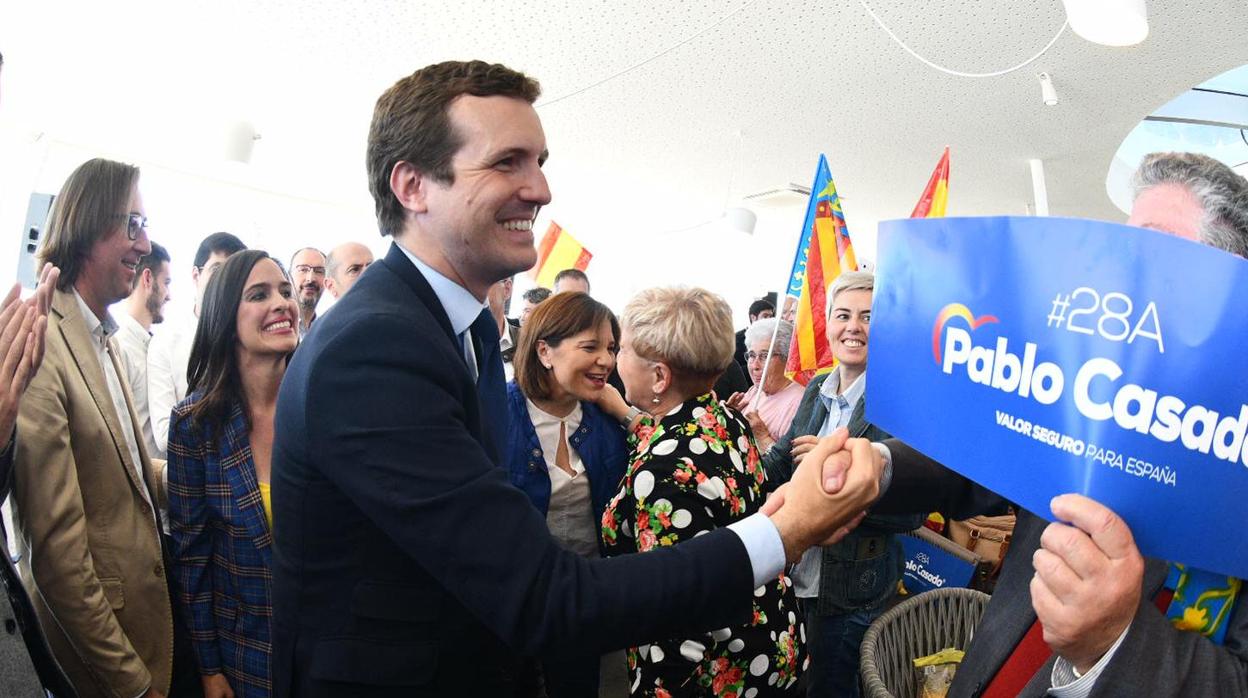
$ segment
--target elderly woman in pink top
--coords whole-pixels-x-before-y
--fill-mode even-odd
[[[748,419],[760,452],[768,450],[776,440],[787,432],[803,395],[804,387],[786,378],[784,370],[794,329],[790,322],[773,318],[759,319],[746,330],[745,340],[748,372],[753,385],[746,393],[736,393],[728,401],[729,406],[743,413]],[[775,337],[774,348],[771,341],[774,333]]]

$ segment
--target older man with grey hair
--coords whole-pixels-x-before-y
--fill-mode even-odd
[[[1204,155],[1193,153],[1154,153],[1146,156],[1133,177],[1134,203],[1128,223],[1197,241],[1248,259],[1248,183],[1223,163]]]
[[[1248,696],[1248,611],[1242,598],[1226,604],[1225,639],[1220,643],[1199,632],[1182,631],[1167,619],[1165,582],[1171,568],[1166,561],[1142,556],[1125,521],[1103,504],[1076,494],[1054,498],[1051,512],[1060,523],[1051,523],[1028,510],[1019,510],[1011,544],[1003,562],[999,581],[948,693],[951,698],[997,695],[1072,698],[1149,695]],[[1214,158],[1192,153],[1156,153],[1146,156],[1135,176],[1135,199],[1128,223],[1200,242],[1248,258],[1248,182]],[[871,451],[877,466],[891,468],[890,483],[873,511],[943,511],[962,519],[1000,505],[1004,500],[894,439],[887,439]],[[1239,581],[1228,580],[1238,596]]]

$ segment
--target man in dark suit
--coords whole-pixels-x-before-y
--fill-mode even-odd
[[[369,268],[336,310],[319,321],[290,363],[279,396],[272,468],[274,523],[274,688],[276,696],[512,696],[523,657],[569,648],[592,652],[747,622],[752,591],[808,547],[839,528],[879,492],[865,443],[855,453],[867,468],[849,468],[841,495],[827,496],[817,480],[822,459],[841,447],[840,441],[807,456],[812,466],[799,468],[781,506],[669,549],[615,559],[588,561],[555,545],[543,518],[497,464],[506,417],[497,325],[484,307],[489,286],[536,263],[531,226],[539,208],[551,199],[541,167],[547,155],[544,135],[533,104],[540,91],[534,80],[502,66],[475,62],[431,65],[399,81],[378,100],[370,130],[367,163],[381,230],[395,240],[388,254]]]
[[[1237,599],[1227,622],[1225,640],[1219,645],[1196,633],[1177,630],[1159,609],[1169,566],[1166,561],[1142,557],[1125,522],[1104,505],[1076,494],[1054,498],[1052,512],[1061,523],[1050,523],[1033,513],[1021,510],[996,589],[949,691],[950,698],[1016,696],[1248,696],[1248,612],[1244,598]],[[1196,240],[1248,257],[1248,183],[1224,165],[1206,156],[1183,153],[1160,153],[1147,156],[1135,176],[1135,203],[1128,223]],[[960,519],[1001,506],[1002,499],[896,440],[886,440],[871,453],[883,470],[891,472],[891,484],[872,512],[888,513],[942,510]]]

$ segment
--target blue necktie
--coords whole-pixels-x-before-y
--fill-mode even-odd
[[[496,322],[487,308],[478,317],[471,327],[470,333],[478,363],[477,385],[483,434],[486,444],[487,451],[495,463],[499,463],[504,447],[503,441],[505,436],[509,417],[506,402],[505,378],[499,345],[500,339]]]

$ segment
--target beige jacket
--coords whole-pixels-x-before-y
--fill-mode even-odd
[[[21,556],[21,572],[52,650],[81,697],[136,698],[150,686],[167,694],[172,677],[173,619],[159,534],[151,506],[145,498],[91,336],[74,292],[56,292],[49,312],[45,360],[20,404],[12,499]],[[139,449],[151,500],[156,503],[160,481],[140,440]],[[122,381],[128,413],[136,434],[141,434],[123,369],[115,358],[113,363]],[[110,339],[113,358],[120,355]]]

